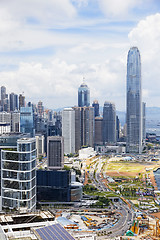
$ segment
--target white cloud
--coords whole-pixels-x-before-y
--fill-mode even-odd
[[[78,6],[78,8],[89,6],[88,5],[89,0],[70,0]]]
[[[41,23],[46,23],[50,25],[54,24],[54,21],[58,20],[62,20],[63,21],[67,18],[71,18],[75,16],[76,14],[76,10],[69,0],[59,0],[61,1],[53,0],[24,0],[13,0],[15,1],[9,0],[2,0],[0,4],[2,8],[7,9],[11,15],[12,17],[13,15],[15,19],[20,20],[26,21],[29,18],[33,19]]]
[[[100,7],[103,13],[107,15],[107,16],[111,16],[116,17],[116,16],[125,17],[125,15],[129,15],[129,11],[133,9],[134,7],[139,6],[143,3],[145,4],[146,0],[98,0]]]
[[[40,63],[20,63],[18,70],[7,72],[0,72],[0,79],[4,81],[3,83],[1,80],[1,85],[5,85],[8,93],[12,92],[19,93],[23,92],[27,99],[33,101],[43,100],[46,107],[54,108],[64,106],[72,106],[77,104],[77,91],[79,86],[82,82],[82,72],[86,71],[85,72],[85,76],[87,84],[91,91],[91,100],[98,98],[102,106],[105,100],[110,100],[115,101],[120,104],[117,106],[120,107],[122,96],[124,95],[125,89],[120,92],[119,91],[120,86],[123,84],[123,79],[118,78],[117,72],[110,70],[113,62],[107,61],[103,64],[69,64],[66,62],[59,59],[54,59],[48,67],[44,66]],[[122,68],[122,65],[119,66]]]

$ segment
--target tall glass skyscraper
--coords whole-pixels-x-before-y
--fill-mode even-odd
[[[127,148],[127,152],[134,152],[141,153],[142,149],[142,106],[141,79],[141,60],[140,53],[137,47],[133,47],[129,50],[128,54],[127,65],[127,115],[126,119],[127,123],[127,142],[126,144]]]
[[[34,122],[33,113],[33,108],[31,107],[21,107],[20,110],[20,131],[23,133],[30,133],[30,136],[33,137],[35,136]]]
[[[90,106],[90,91],[88,87],[85,83],[82,83],[78,89],[78,107],[82,107],[86,106],[86,107]]]
[[[103,140],[104,144],[107,143],[115,143],[116,141],[116,113],[115,104],[110,102],[105,101],[107,102],[104,103],[103,112]]]

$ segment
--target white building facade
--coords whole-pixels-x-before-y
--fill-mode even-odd
[[[17,140],[17,150],[1,150],[1,187],[2,207],[5,208],[13,209],[30,211],[36,208],[36,143],[35,138],[24,138]]]
[[[36,140],[36,145],[37,153],[37,157],[42,156],[44,156],[44,135],[41,135],[39,134],[35,136]]]
[[[64,138],[64,153],[66,154],[75,153],[75,111],[71,108],[65,108],[62,113],[62,135]]]

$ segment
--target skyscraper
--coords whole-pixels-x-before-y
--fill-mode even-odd
[[[126,119],[127,125],[127,143],[126,141],[127,152],[134,152],[141,153],[142,149],[142,106],[141,79],[141,62],[140,53],[137,47],[133,47],[129,50],[128,54],[127,65],[127,115]]]
[[[38,114],[40,117],[44,117],[43,116],[44,109],[42,101],[39,101],[38,104],[37,108],[38,106]]]
[[[47,154],[48,164],[48,168],[54,170],[62,169],[64,166],[64,138],[60,136],[49,136],[51,137],[47,137]]]
[[[97,100],[94,100],[92,104],[92,107],[94,107],[95,118],[96,117],[100,116],[99,115],[99,104]]]
[[[10,107],[10,111],[18,110],[18,95],[13,93],[11,93],[10,95],[9,93]]]
[[[95,117],[95,145],[102,145],[103,143],[103,134],[102,136],[103,130],[103,118],[101,117]]]
[[[66,154],[75,153],[75,111],[71,108],[65,108],[62,113],[62,135],[64,138],[64,153]]]
[[[92,147],[94,146],[95,128],[94,112],[94,108],[92,107],[73,107],[73,108],[75,111],[75,150],[78,151],[83,145]]]
[[[1,99],[2,111],[4,111],[4,107],[6,96],[6,88],[7,87],[3,86],[1,88]]]
[[[146,138],[146,104],[144,101],[142,104],[142,120],[143,118],[142,123],[143,129],[142,127],[143,131],[142,137],[143,141],[143,144],[145,142]]]
[[[22,209],[26,208],[26,210],[32,210],[36,208],[36,144],[34,138],[24,138],[17,140],[17,151],[9,149],[1,151],[1,156],[2,166],[1,173],[2,179],[1,183],[2,183],[1,187],[2,207],[6,208],[15,209]]]
[[[106,142],[109,143],[115,143],[116,141],[116,115],[115,104],[110,102],[106,102],[104,103],[103,112],[103,142],[106,143]]]
[[[33,114],[33,108],[31,107],[21,107],[20,110],[20,131],[23,133],[30,133],[31,137],[34,137],[35,135],[34,123]]]
[[[21,94],[19,96],[19,111],[21,107],[25,107],[25,96]]]
[[[86,107],[90,106],[90,91],[88,87],[85,83],[82,83],[78,89],[78,106],[80,107],[82,107],[86,106]]]

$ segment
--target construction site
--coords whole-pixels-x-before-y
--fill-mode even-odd
[[[114,229],[119,228],[118,226],[121,225],[122,214],[119,210],[95,209],[91,210],[87,209],[78,210],[72,209],[51,209],[48,211],[37,211],[32,213],[6,214],[0,214],[0,240],[36,240],[49,239],[47,238],[42,238],[41,234],[43,231],[48,232],[51,227],[52,231],[56,233],[56,228],[63,228],[65,232],[71,235],[70,239],[95,239],[110,239],[111,234],[114,233]],[[159,220],[146,214],[139,212],[135,212],[135,216],[130,226],[126,232],[120,237],[116,237],[111,239],[118,239],[124,240],[133,239],[148,240],[152,239],[156,240],[160,239],[160,229]]]
[[[141,213],[134,219],[130,230],[128,232],[127,230],[126,236],[131,237],[127,239],[131,239],[149,239],[147,240],[152,239],[156,240],[160,239],[160,228],[159,221],[158,219],[154,219],[150,217],[145,214]]]

